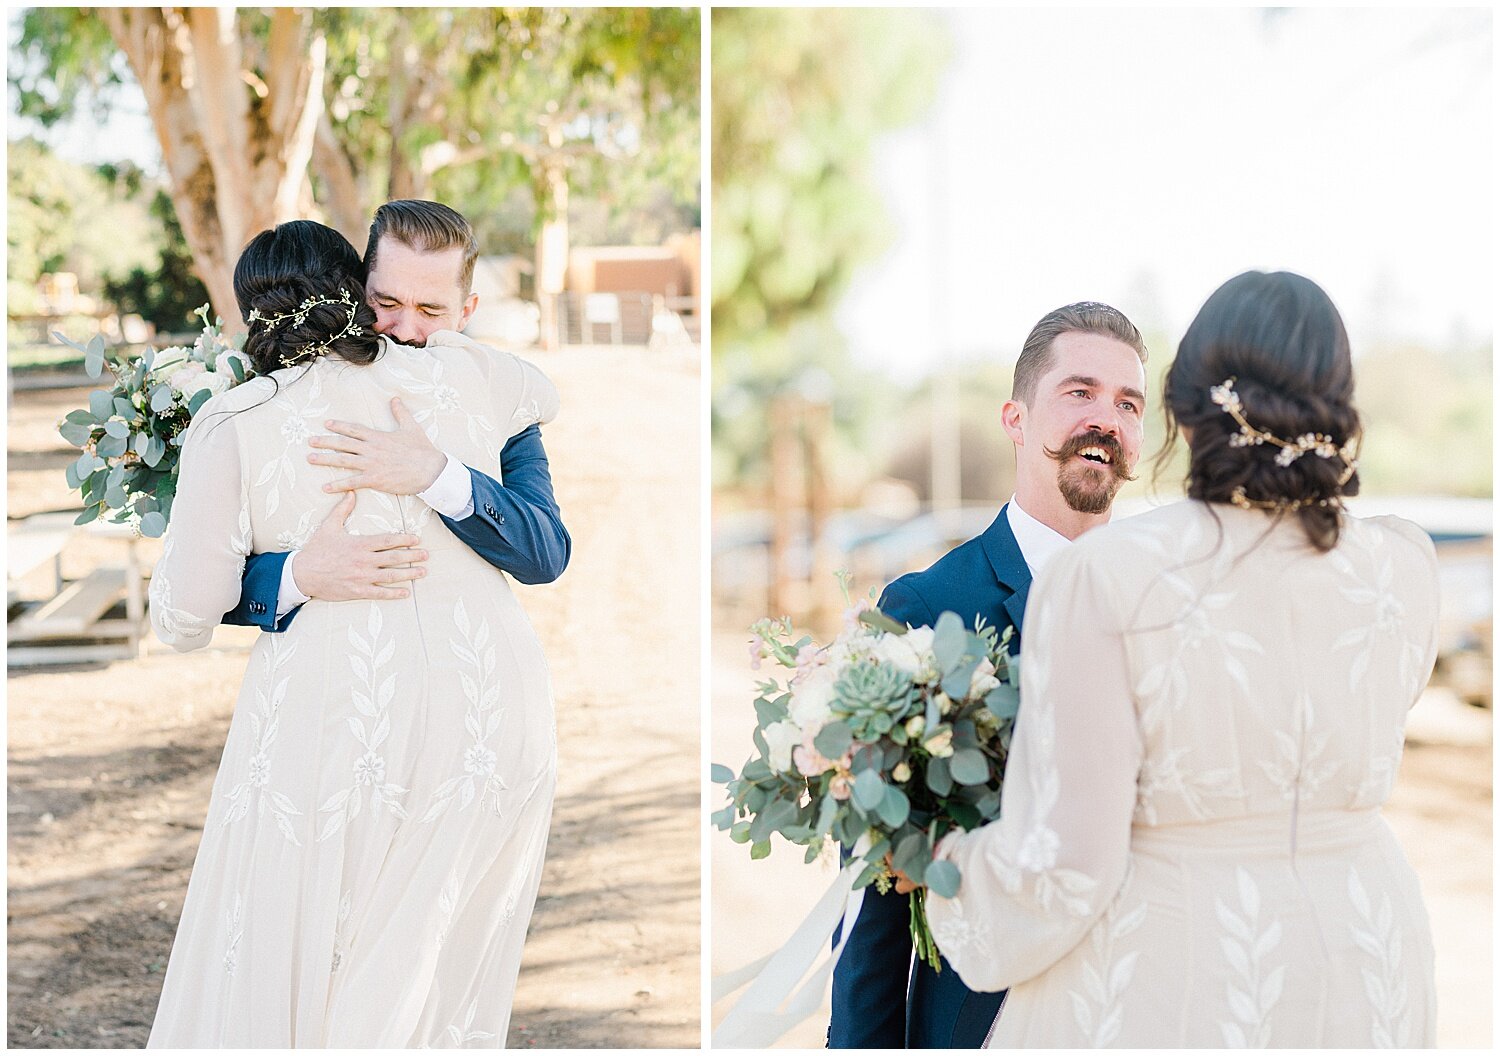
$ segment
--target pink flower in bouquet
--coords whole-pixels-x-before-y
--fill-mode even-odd
[[[798,770],[805,777],[816,777],[830,770],[836,769],[842,772],[847,772],[852,763],[852,751],[846,753],[837,760],[832,760],[823,755],[815,746],[815,738],[822,726],[816,726],[805,729],[803,743],[793,750],[793,757]]]
[[[749,642],[749,651],[751,666],[752,670],[760,670],[762,662],[765,656],[763,644],[759,639],[754,639]]]
[[[864,612],[874,608],[874,602],[867,598],[860,598],[844,611],[843,618],[843,626],[845,632],[853,631],[859,626],[859,616]]]
[[[853,780],[851,775],[841,773],[833,778],[830,784],[829,789],[835,800],[842,801],[848,800],[852,792]]]

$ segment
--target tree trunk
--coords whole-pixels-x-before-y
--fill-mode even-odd
[[[562,342],[559,324],[558,302],[566,284],[569,253],[569,235],[568,224],[569,190],[565,157],[544,155],[538,162],[541,171],[537,191],[537,207],[540,221],[536,250],[535,283],[540,312],[540,329],[542,345],[546,351],[555,351]]]
[[[365,196],[348,154],[340,144],[326,112],[320,117],[315,137],[313,161],[315,171],[322,179],[325,200],[323,204],[330,224],[338,230],[362,253],[368,237],[368,230],[372,218],[366,209]]]
[[[261,230],[298,216],[322,104],[326,41],[312,31],[310,13],[289,9],[275,9],[263,82],[246,68],[244,37],[234,15],[225,9],[103,8],[98,11],[134,71],[144,93],[170,178],[172,198],[198,273],[209,292],[214,312],[238,329],[240,317],[232,286],[232,266],[248,239]]]

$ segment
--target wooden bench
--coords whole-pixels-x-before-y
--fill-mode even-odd
[[[145,622],[145,600],[135,534],[129,526],[95,523],[81,530],[72,524],[74,513],[37,515],[12,527],[8,533],[8,592],[11,605],[18,603],[17,581],[49,560],[54,562],[54,596],[32,605],[7,624],[7,665],[14,667],[133,658],[140,653]],[[64,583],[61,574],[61,552],[78,531],[121,541],[126,545],[125,564],[100,567],[74,582]],[[126,604],[124,618],[106,618],[122,601]]]

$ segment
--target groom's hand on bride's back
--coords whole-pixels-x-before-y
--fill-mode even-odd
[[[326,492],[351,492],[362,488],[394,495],[417,495],[432,486],[446,465],[447,458],[433,443],[399,398],[392,398],[391,405],[397,428],[393,430],[383,430],[353,423],[331,420],[324,424],[332,435],[315,435],[308,442],[315,450],[306,457],[310,464],[354,471],[323,486]]]
[[[344,524],[355,508],[356,496],[351,492],[345,496],[319,526],[296,556],[295,575],[298,587],[310,597],[325,601],[392,600],[408,597],[409,591],[402,585],[426,575],[427,552],[417,547],[419,536],[407,533],[356,535],[348,532]]]

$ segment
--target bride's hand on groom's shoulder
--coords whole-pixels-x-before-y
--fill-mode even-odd
[[[415,495],[432,486],[446,465],[446,456],[434,446],[425,431],[398,398],[392,398],[391,405],[397,428],[389,431],[332,419],[325,424],[332,435],[314,435],[308,442],[315,450],[306,457],[311,464],[353,471],[352,475],[339,478],[323,486],[325,491],[332,493],[369,489],[396,495]]]
[[[410,592],[401,585],[426,576],[427,551],[417,548],[419,537],[408,533],[357,535],[349,533],[343,526],[355,507],[356,497],[352,492],[345,496],[312,535],[297,555],[293,573],[299,589],[312,598],[325,601],[394,600],[407,597]]]

